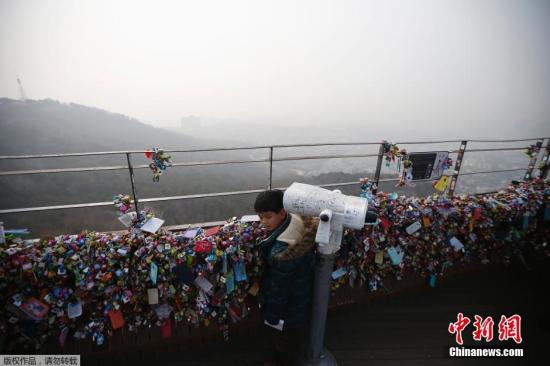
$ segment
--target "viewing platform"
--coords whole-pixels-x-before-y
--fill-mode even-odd
[[[322,184],[328,189],[353,185],[379,215],[379,221],[360,230],[346,230],[332,274],[331,294],[325,344],[341,365],[446,364],[461,362],[491,364],[531,364],[535,360],[548,360],[541,341],[548,338],[548,301],[540,289],[547,289],[550,227],[550,184],[547,179],[550,139],[542,137],[530,146],[483,149],[487,151],[527,150],[528,167],[460,173],[468,141],[461,141],[459,150],[432,152],[408,152],[388,142],[379,143],[375,173],[366,181]],[[0,160],[54,158],[103,154],[121,154],[127,157],[127,166],[113,166],[0,172],[4,176],[104,170],[128,170],[132,195],[114,197],[127,231],[84,231],[70,235],[47,236],[32,240],[8,230],[7,243],[0,246],[3,307],[0,316],[3,337],[0,344],[3,354],[79,354],[84,365],[114,362],[173,364],[259,364],[263,350],[258,335],[261,325],[257,294],[262,267],[257,245],[267,234],[255,218],[248,216],[200,224],[162,226],[145,230],[155,222],[154,212],[145,203],[257,194],[266,188],[167,197],[139,198],[133,171],[150,166],[132,165],[130,156],[147,151],[119,152],[10,157],[2,156]],[[451,360],[447,350],[456,343],[448,328],[458,315],[492,317],[496,324],[502,315],[520,314],[523,318],[524,358]],[[498,191],[456,195],[454,191],[460,175],[511,172],[521,172],[521,178]],[[275,158],[272,153],[283,146],[251,147],[269,150],[269,159],[174,163],[170,166],[268,163],[267,189],[273,187],[273,165],[276,161],[330,159],[333,155]],[[11,215],[110,206],[114,202],[93,202],[61,205],[0,209],[5,226]],[[435,195],[417,197],[382,191],[380,187],[385,182],[411,188],[416,182],[433,183]],[[383,161],[404,163],[398,178],[380,178]],[[436,164],[425,162],[445,155],[439,164],[448,164],[439,174],[433,173]],[[490,344],[501,347],[519,345],[499,341]],[[471,342],[465,344],[482,347],[485,342]],[[352,153],[337,158],[358,157]]]

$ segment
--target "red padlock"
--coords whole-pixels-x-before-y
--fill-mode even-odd
[[[195,242],[195,244],[194,249],[196,253],[207,253],[211,252],[212,248],[212,243],[206,240],[202,240]]]

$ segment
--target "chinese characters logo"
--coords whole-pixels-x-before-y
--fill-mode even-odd
[[[511,339],[518,344],[522,343],[521,330],[521,316],[516,314],[509,317],[502,315],[498,325],[498,339],[501,341],[505,341]],[[473,325],[475,329],[472,333],[473,339],[476,341],[480,341],[484,338],[487,343],[493,340],[493,336],[494,322],[491,316],[484,318],[478,315],[475,315]],[[458,313],[456,322],[448,324],[448,332],[455,335],[456,344],[463,345],[463,340],[462,333],[471,322],[470,318],[466,317],[461,313]]]

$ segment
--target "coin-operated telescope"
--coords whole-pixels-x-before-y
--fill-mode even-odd
[[[316,186],[294,182],[284,193],[283,204],[286,211],[304,216],[319,216],[319,223],[315,240],[318,245],[318,259],[316,265],[310,335],[310,342],[304,365],[336,365],[336,361],[331,353],[323,347],[326,319],[329,297],[331,276],[335,259],[335,253],[340,249],[344,228],[361,229],[367,224],[376,222],[378,218],[374,211],[369,211],[367,199],[360,197],[343,195],[339,190],[332,191]]]

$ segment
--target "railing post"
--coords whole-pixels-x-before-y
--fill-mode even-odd
[[[131,163],[130,154],[131,153],[126,153],[128,168],[130,176],[132,191],[134,202],[136,212],[139,216],[138,201],[136,195],[135,182],[133,168]]]
[[[269,179],[268,190],[271,190],[272,188],[272,179],[273,161],[273,146],[271,146],[270,149],[270,153],[269,157],[270,161],[269,170]]]
[[[546,178],[550,169],[549,163],[550,153],[550,138],[548,138],[544,154],[540,163],[540,165],[539,178],[543,179],[547,179]]]
[[[539,139],[536,144],[537,150],[535,154],[531,158],[529,162],[529,164],[524,176],[524,180],[528,180],[532,179],[532,172],[535,166],[536,162],[537,161],[539,152],[543,142],[543,139]]]
[[[454,194],[454,192],[461,167],[463,158],[465,153],[467,144],[467,140],[463,140],[461,143],[458,154],[455,164],[454,168],[455,172],[452,176],[452,177],[448,194],[452,197]]]
[[[379,148],[377,164],[375,174],[374,180],[375,188],[371,191],[375,194],[376,194],[379,182],[383,158],[384,148],[384,142],[382,142]]]

